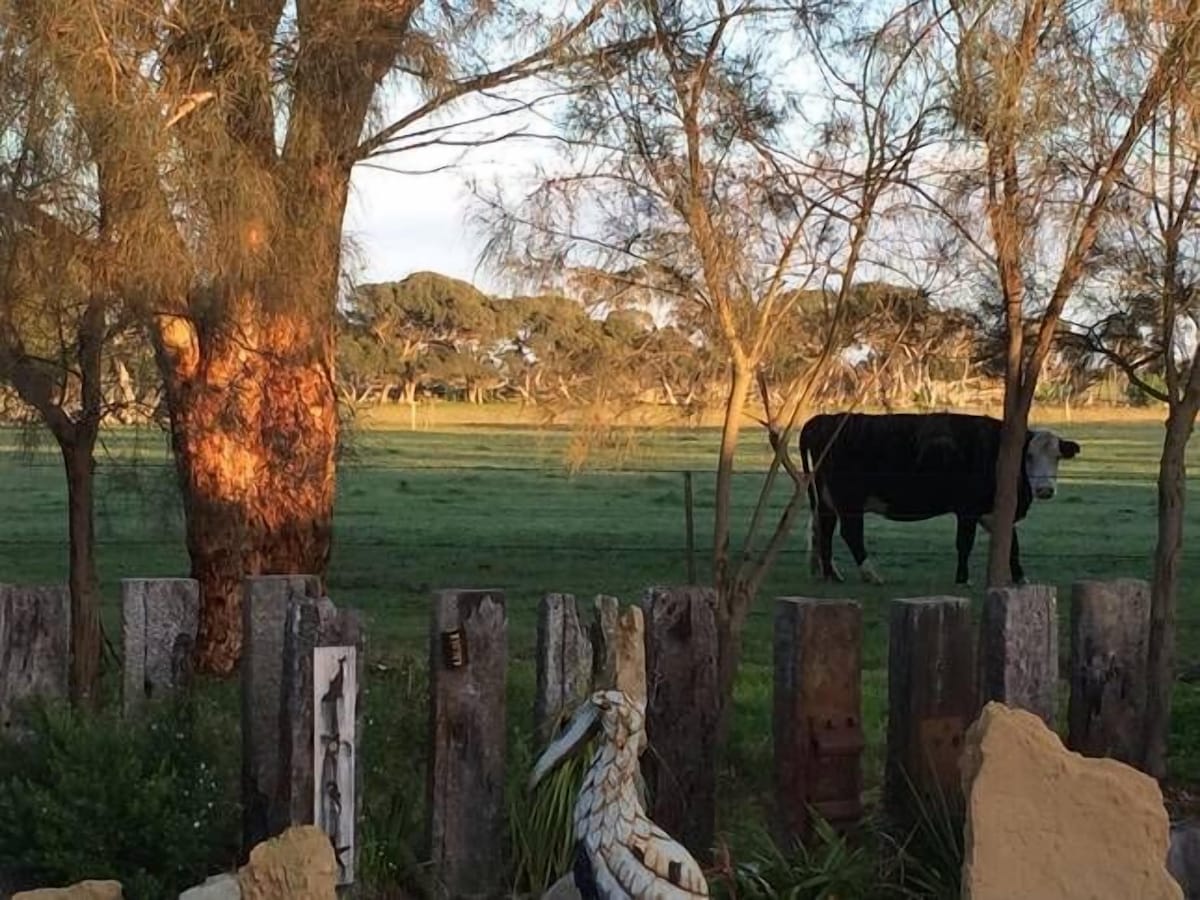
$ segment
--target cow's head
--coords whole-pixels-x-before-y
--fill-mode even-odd
[[[1025,451],[1025,465],[1027,478],[1034,496],[1038,499],[1047,500],[1055,496],[1059,460],[1072,458],[1079,454],[1081,448],[1079,444],[1073,441],[1061,439],[1051,431],[1035,430],[1030,432]]]

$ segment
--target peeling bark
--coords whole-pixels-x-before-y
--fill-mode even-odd
[[[241,584],[244,576],[266,574],[309,574],[324,578],[330,553],[337,419],[330,341],[311,340],[312,328],[302,312],[264,316],[261,303],[245,303],[268,320],[264,327],[240,329],[240,339],[215,340],[206,348],[195,378],[172,378],[170,406],[175,459],[187,513],[187,538],[192,577],[200,583],[203,598],[196,663],[204,671],[224,674],[233,670],[241,652]]]

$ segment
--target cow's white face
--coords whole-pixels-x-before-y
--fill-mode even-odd
[[[1072,458],[1080,452],[1080,445],[1073,441],[1063,440],[1051,432],[1042,430],[1034,430],[1026,449],[1026,473],[1035,498],[1045,500],[1053,498],[1055,494],[1059,460]]]

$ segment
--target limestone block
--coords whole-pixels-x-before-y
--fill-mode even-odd
[[[1168,819],[1156,781],[1117,760],[1088,758],[1065,749],[1057,735],[1034,714],[991,701],[968,731],[962,761],[963,784],[967,799],[963,900],[1092,900],[1099,897],[1180,900],[1184,895],[1165,867],[1168,847]]]
[[[287,830],[279,836],[259,844],[251,852],[248,863],[238,872],[242,900],[336,900],[336,866],[332,847],[327,836],[315,826],[297,826]]]
[[[223,873],[209,878],[202,884],[184,891],[180,896],[178,900],[241,900],[242,894],[237,874]]]
[[[46,888],[13,894],[12,900],[123,900],[122,886],[119,882],[111,881],[87,880],[68,887],[60,888]]]

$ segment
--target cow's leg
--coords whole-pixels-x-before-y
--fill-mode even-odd
[[[833,543],[833,536],[838,520],[838,513],[823,503],[818,506],[818,513],[816,525],[817,531],[817,544],[822,577],[839,582],[843,581],[843,577],[834,564],[832,559]]]
[[[1012,532],[1012,537],[1010,549],[1010,571],[1013,584],[1018,585],[1025,584],[1025,579],[1020,560],[1019,543],[1017,531],[1015,525]]]
[[[958,514],[957,519],[957,532],[956,541],[957,559],[956,584],[969,584],[969,574],[968,563],[975,541],[978,519],[973,516]]]
[[[864,525],[865,513],[860,509],[854,513],[850,514],[843,513],[840,522],[841,535],[859,568],[863,580],[869,583],[882,584],[883,580],[867,556],[864,537]]]

